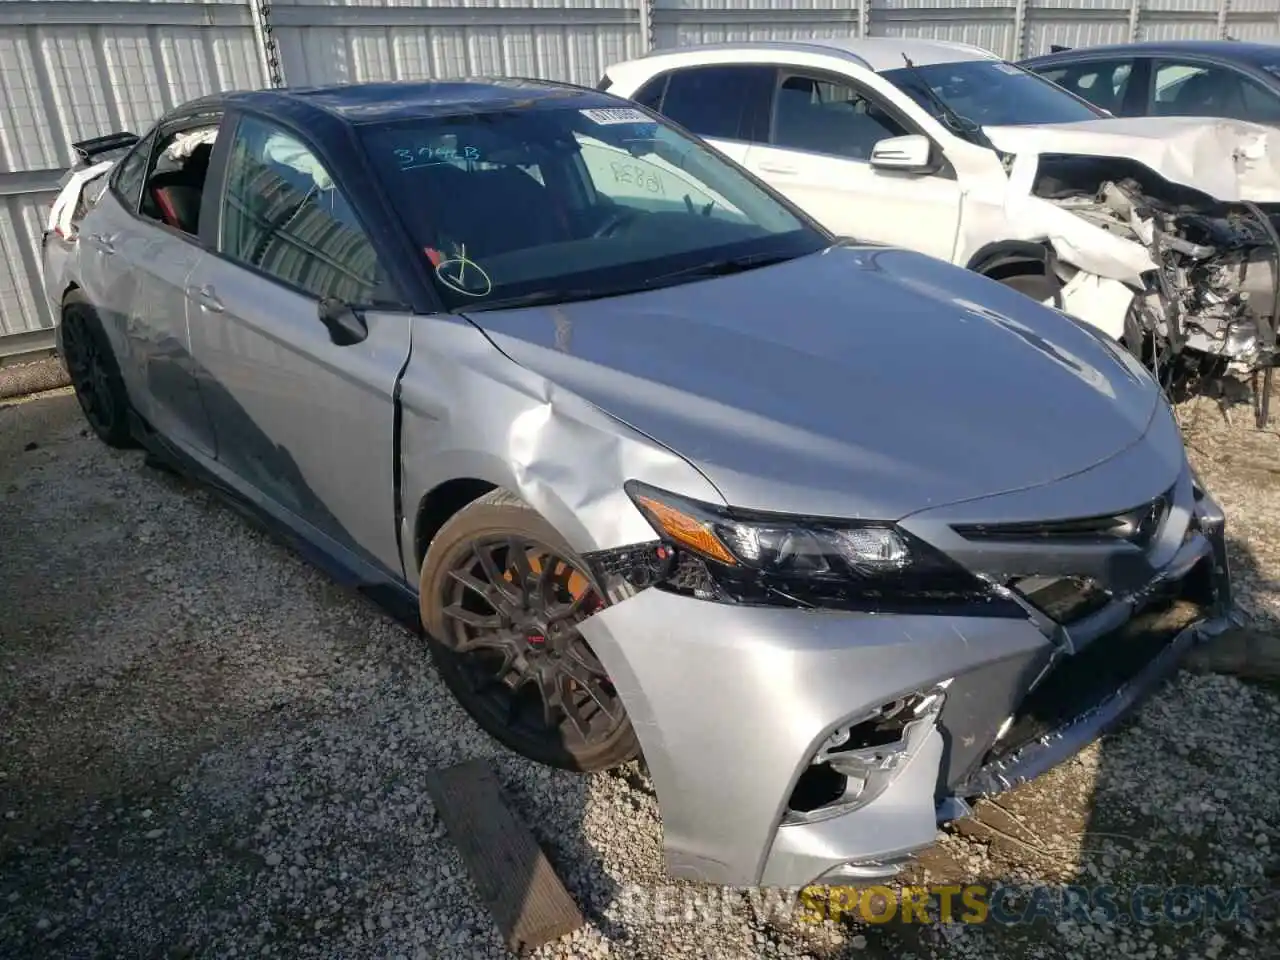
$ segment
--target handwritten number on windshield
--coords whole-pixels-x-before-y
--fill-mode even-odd
[[[428,146],[397,148],[393,151],[399,161],[401,170],[407,170],[459,161],[477,161],[481,158],[477,147],[468,145],[461,148]]]
[[[611,162],[610,166],[614,176],[615,182],[636,185],[648,192],[658,194],[666,194],[661,178],[654,174],[647,173],[643,167],[633,164]]]

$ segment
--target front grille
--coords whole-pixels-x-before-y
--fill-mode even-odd
[[[1172,488],[1156,498],[1120,513],[1082,518],[1029,522],[953,525],[953,530],[960,536],[973,542],[1040,542],[1085,545],[1113,543],[1119,538],[1145,550],[1158,534],[1168,514],[1173,492]]]

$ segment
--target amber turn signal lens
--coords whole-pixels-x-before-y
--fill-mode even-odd
[[[673,540],[707,557],[728,565],[736,565],[737,561],[712,532],[702,522],[670,506],[644,496],[636,496],[636,501],[649,515],[652,521]]]

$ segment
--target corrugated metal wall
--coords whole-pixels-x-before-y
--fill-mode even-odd
[[[149,125],[159,113],[178,103],[217,89],[263,85],[265,76],[252,25],[251,11],[245,0],[218,2],[131,2],[127,0],[0,0],[0,355],[19,350],[49,328],[52,321],[40,291],[39,244],[41,221],[53,196],[50,189],[71,160],[69,142],[100,134]]]
[[[1233,36],[1248,40],[1280,37],[1280,0],[484,0],[274,0],[148,0],[0,0],[0,356],[46,340],[51,319],[39,291],[39,236],[52,185],[70,160],[68,142],[114,130],[145,127],[170,105],[220,89],[260,86],[281,80],[296,85],[381,79],[510,74],[593,84],[609,64],[655,48],[722,40],[878,35],[942,38],[974,43],[1012,58],[1046,51],[1051,43],[1079,46],[1136,39]],[[265,12],[267,46],[260,45]]]
[[[517,75],[595,84],[604,65],[641,53],[641,0],[523,0],[481,3],[468,0],[331,0],[328,4],[278,0],[271,5],[270,20],[287,81],[291,85],[473,75]]]

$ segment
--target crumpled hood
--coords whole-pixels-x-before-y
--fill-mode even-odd
[[[999,284],[936,259],[895,248],[843,247],[741,274],[601,300],[469,314],[509,358],[551,381],[548,402],[554,415],[556,389],[567,389],[689,459],[735,507],[816,515],[895,519],[924,508],[1046,483],[1086,469],[1120,452],[1143,436],[1159,399],[1154,383],[1124,354],[1063,315]]]
[[[1184,117],[1145,117],[1137,118],[1107,118],[1067,124],[983,127],[994,146],[1009,154],[1059,154],[1128,158],[1143,163],[1166,179],[1201,191],[1223,202],[1249,200],[1258,203],[1280,202],[1280,136],[1275,129],[1246,121]]]

